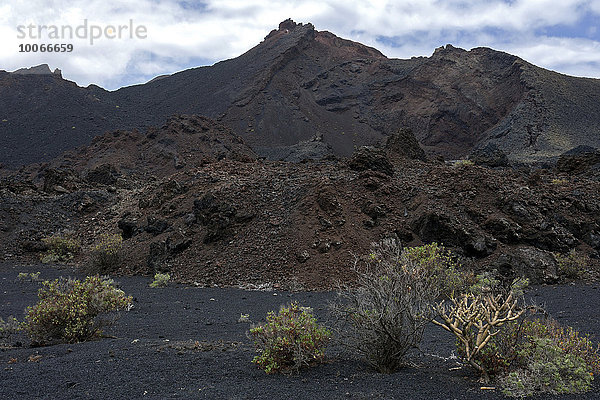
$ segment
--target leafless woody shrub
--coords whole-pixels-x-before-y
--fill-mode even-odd
[[[431,268],[429,263],[424,263],[402,251],[400,246],[394,239],[385,239],[373,246],[372,252],[368,257],[356,258],[352,269],[357,277],[357,288],[341,285],[337,299],[329,306],[337,321],[336,331],[345,346],[357,352],[373,367],[380,372],[389,373],[393,372],[402,366],[406,354],[409,350],[418,346],[421,341],[425,325],[432,320],[435,314],[434,304],[443,289],[435,268]]]

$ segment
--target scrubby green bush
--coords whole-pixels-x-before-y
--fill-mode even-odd
[[[587,258],[582,254],[578,252],[574,249],[572,249],[565,255],[555,252],[555,256],[558,263],[558,273],[563,276],[569,279],[580,279],[585,275],[588,262]]]
[[[71,343],[85,341],[98,336],[102,333],[102,328],[114,322],[114,318],[110,318],[112,312],[128,308],[132,301],[131,297],[126,296],[124,292],[114,287],[113,282],[97,276],[91,276],[82,281],[62,277],[53,281],[44,281],[38,292],[39,303],[27,308],[25,320],[23,326],[34,344],[44,344],[55,341]]]
[[[279,313],[268,312],[266,323],[255,326],[250,329],[249,334],[253,340],[257,350],[260,354],[254,357],[253,362],[267,373],[295,370],[296,371],[303,367],[312,365],[323,361],[325,347],[331,336],[330,332],[325,328],[319,325],[309,309],[300,306],[295,301],[288,306],[281,306]]]
[[[385,239],[373,246],[372,254],[362,260],[356,259],[353,267],[357,280],[357,287],[343,286],[338,292],[338,298],[330,307],[338,322],[337,329],[343,344],[360,355],[375,369],[384,373],[391,373],[401,367],[408,351],[418,346],[422,339],[425,326],[435,315],[434,304],[440,296],[448,295],[462,285],[461,274],[457,272],[455,264],[444,249],[435,244],[404,249],[393,239]]]
[[[39,280],[39,275],[40,277],[41,272],[37,271],[39,272],[32,273],[20,272],[17,276],[17,280],[22,282],[25,281],[31,281],[35,282]]]
[[[522,336],[530,338],[537,338],[548,339],[565,352],[565,353],[574,355],[583,359],[589,367],[592,373],[596,374],[600,374],[600,346],[595,346],[588,335],[583,335],[573,328],[569,326],[561,326],[556,320],[549,318],[537,319],[525,321],[522,326]]]
[[[13,337],[16,334],[21,330],[21,325],[19,321],[15,318],[13,316],[9,316],[6,321],[0,317],[0,346],[10,345]]]
[[[420,246],[411,247],[407,247],[402,250],[400,262],[407,264],[414,264],[418,270],[423,270],[426,274],[427,278],[436,281],[441,295],[445,297],[449,297],[454,293],[464,290],[470,279],[466,273],[458,270],[459,264],[454,258],[451,252],[437,243],[433,243]]]
[[[113,271],[119,267],[123,259],[122,244],[123,239],[119,234],[103,234],[97,242],[93,246],[90,253],[90,271],[94,273],[105,273]]]
[[[47,246],[48,250],[42,254],[40,258],[43,263],[63,262],[71,260],[80,250],[81,247],[78,241],[70,235],[66,234],[64,235],[57,234],[43,238],[42,242]]]
[[[150,287],[154,288],[167,286],[170,279],[170,274],[168,273],[163,273],[165,274],[160,273],[156,273],[154,276],[154,281],[149,284]]]
[[[487,294],[508,296],[508,294],[512,293],[513,298],[521,298],[529,284],[529,279],[520,277],[510,280],[502,277],[495,269],[491,271],[486,271],[480,274],[476,275],[472,285],[468,288],[468,292],[478,295]]]
[[[582,393],[590,389],[593,376],[584,360],[576,355],[566,352],[554,343],[550,338],[533,338],[532,340],[524,344],[518,353],[520,358],[526,361],[526,365],[500,378],[500,382],[503,388],[502,392],[506,395],[516,397],[523,397],[543,393],[557,394]]]
[[[454,162],[452,166],[457,168],[474,166],[475,165],[473,161],[466,159],[462,159]]]
[[[600,356],[598,346],[594,346],[588,336],[582,335],[571,327],[560,326],[554,319],[542,318],[534,315],[508,322],[495,332],[488,342],[473,358],[489,376],[497,378],[506,393],[513,396],[526,396],[540,392],[557,393],[575,393],[587,390],[594,374],[600,373]],[[459,356],[464,357],[464,346],[458,345]],[[547,351],[536,347],[541,345],[554,348]],[[572,373],[562,369],[566,364],[572,369]]]

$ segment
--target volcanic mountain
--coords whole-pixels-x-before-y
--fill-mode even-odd
[[[539,161],[558,155],[578,145],[600,147],[600,80],[570,77],[537,67],[515,56],[485,48],[477,48],[467,51],[447,45],[436,49],[432,56],[405,60],[388,58],[373,48],[339,38],[328,32],[315,30],[312,24],[299,24],[287,19],[265,37],[264,41],[240,56],[211,66],[190,69],[146,83],[109,92],[95,85],[82,88],[54,73],[0,72],[0,162],[12,166],[47,160],[70,148],[90,143],[92,138],[108,130],[142,128],[161,125],[172,114],[198,114],[217,119],[243,138],[257,154],[272,159],[298,161],[307,158],[319,158],[330,153],[348,156],[356,146],[375,144],[402,128],[410,128],[426,152],[454,159],[465,157],[475,149],[494,144],[513,161]]]

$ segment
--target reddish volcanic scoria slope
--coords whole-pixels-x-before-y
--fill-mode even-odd
[[[415,139],[405,129],[384,148],[360,148],[351,159],[331,159],[321,162],[292,163],[257,159],[245,144],[221,124],[202,117],[180,116],[147,133],[120,131],[99,136],[91,145],[66,154],[48,164],[28,167],[0,178],[0,253],[8,260],[38,259],[44,248],[42,237],[72,231],[85,250],[76,260],[87,266],[86,253],[103,234],[122,234],[126,259],[115,273],[150,273],[169,270],[175,279],[207,285],[239,285],[273,283],[281,286],[301,284],[311,288],[330,288],[338,280],[348,280],[353,258],[368,253],[370,244],[386,237],[395,237],[405,245],[439,242],[454,250],[466,265],[487,270],[496,269],[509,278],[524,274],[534,282],[555,282],[564,278],[553,252],[566,253],[573,248],[590,257],[585,268],[595,270],[600,249],[600,183],[593,175],[571,175],[545,170],[491,169],[467,165],[450,166],[436,161],[424,161]],[[564,168],[581,169],[589,155],[564,161]]]

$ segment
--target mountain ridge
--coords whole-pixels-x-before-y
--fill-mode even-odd
[[[261,156],[274,159],[299,159],[306,142],[313,146],[318,137],[324,145],[311,155],[317,158],[331,154],[349,156],[356,146],[379,144],[403,127],[410,128],[428,154],[453,159],[464,158],[472,151],[492,143],[506,153],[511,161],[534,162],[554,157],[578,145],[600,146],[600,80],[571,77],[537,67],[516,56],[482,47],[465,50],[448,45],[440,47],[429,57],[419,57],[406,60],[387,58],[376,49],[338,37],[328,31],[317,31],[312,24],[299,24],[287,19],[267,35],[263,41],[238,57],[160,77],[144,84],[108,91],[94,85],[82,88],[56,75],[22,75],[0,71],[0,109],[4,110],[0,131],[5,143],[0,146],[0,162],[12,167],[32,162],[46,161],[71,148],[90,143],[92,138],[107,131],[138,129],[161,125],[170,115],[197,114],[217,119],[227,125]]]

